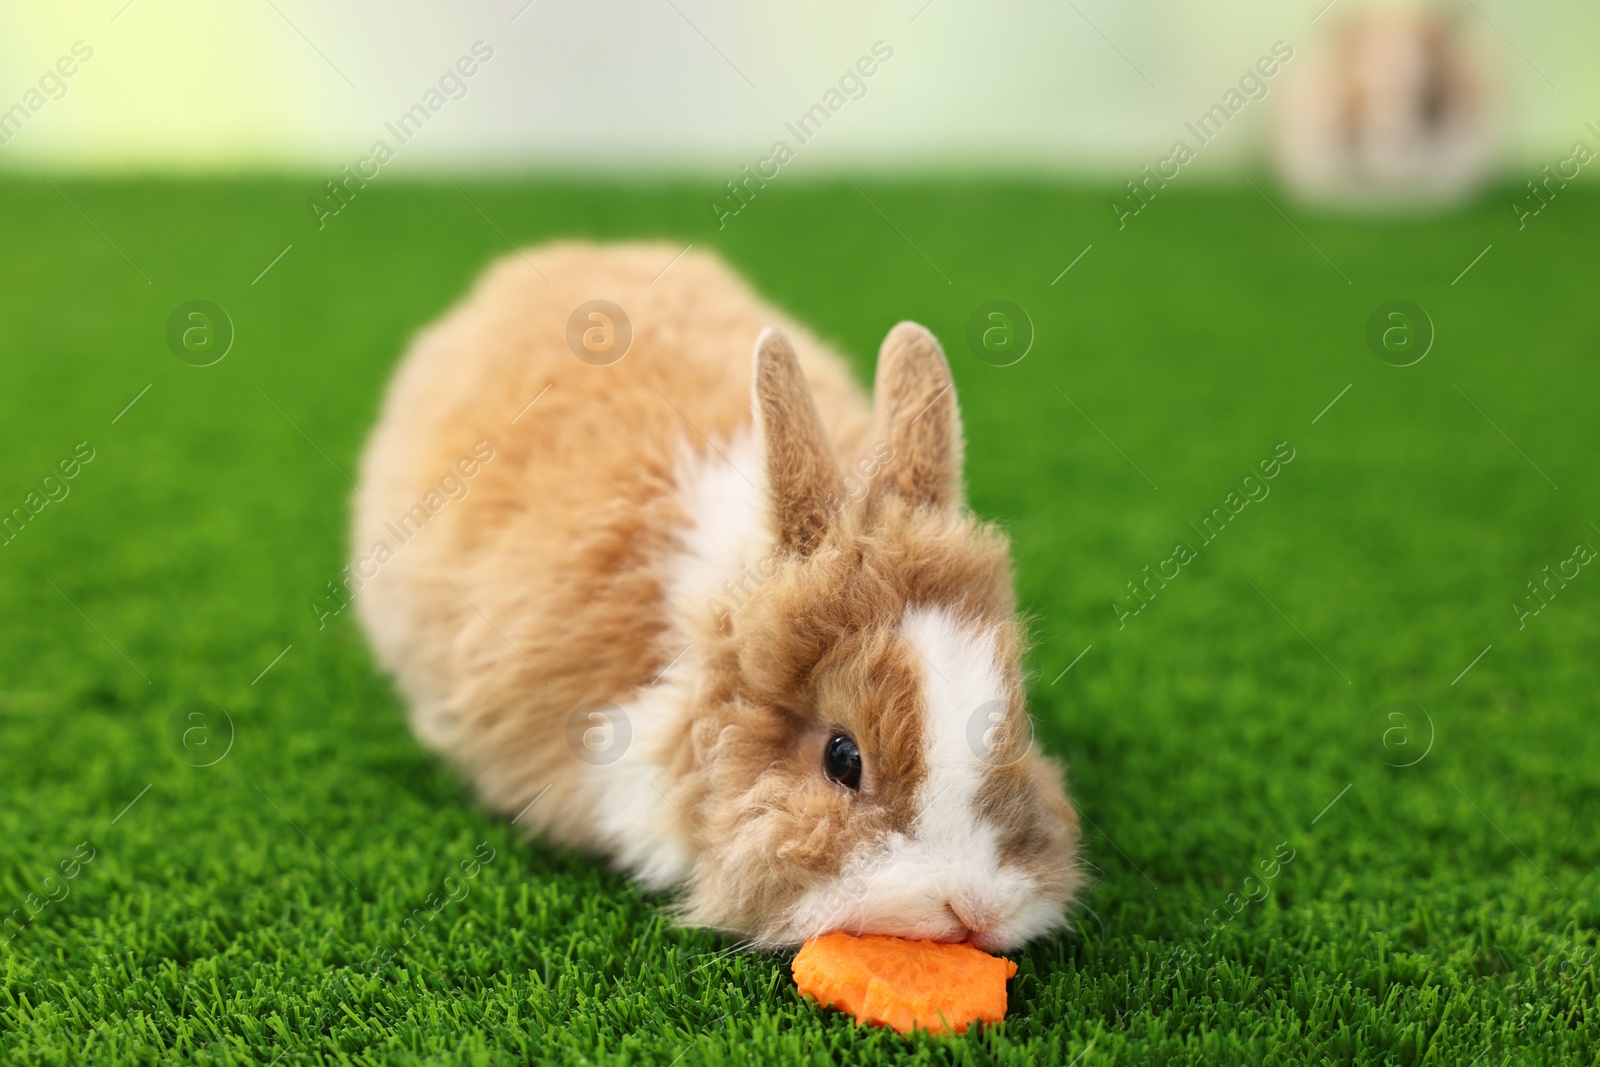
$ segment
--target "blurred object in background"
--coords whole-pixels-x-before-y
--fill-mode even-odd
[[[1499,163],[1500,84],[1483,52],[1476,48],[1456,14],[1437,9],[1367,11],[1353,16],[1289,74],[1273,137],[1276,160],[1285,183],[1305,200],[1344,208],[1397,210],[1448,206],[1465,200],[1484,185]]]

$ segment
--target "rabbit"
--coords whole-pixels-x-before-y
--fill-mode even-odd
[[[1007,539],[967,510],[962,482],[963,438],[950,367],[931,333],[907,321],[882,342],[871,405],[839,356],[760,298],[714,255],[649,244],[556,243],[494,264],[465,301],[417,338],[392,381],[363,457],[354,508],[355,607],[380,663],[396,680],[417,736],[463,771],[483,804],[550,842],[600,855],[651,892],[675,893],[674,917],[775,951],[836,929],[1008,949],[1063,927],[1081,881],[1078,820],[1058,765],[1035,748],[1024,702],[1023,628],[1016,615]],[[611,313],[583,312],[597,296],[614,302]]]
[[[1331,46],[1310,50],[1297,67],[1289,70],[1273,144],[1279,173],[1302,199],[1344,208],[1399,209],[1454,205],[1473,195],[1490,175],[1496,156],[1501,95],[1491,65],[1461,24],[1461,12],[1405,7],[1395,10],[1368,10],[1352,15],[1340,30],[1331,32]]]

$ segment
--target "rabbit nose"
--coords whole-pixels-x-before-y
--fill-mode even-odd
[[[977,935],[985,933],[995,925],[995,919],[992,912],[970,900],[960,899],[946,901],[946,907],[961,925],[971,934]]]

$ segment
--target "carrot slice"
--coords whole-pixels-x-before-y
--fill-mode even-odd
[[[904,1034],[917,1027],[933,1033],[964,1032],[973,1022],[1002,1020],[1007,1008],[1006,981],[1018,971],[1016,963],[987,954],[969,944],[910,940],[878,935],[855,936],[837,931],[807,941],[794,959],[792,969],[799,991],[822,1004],[848,1012],[863,1022],[888,1026]]]

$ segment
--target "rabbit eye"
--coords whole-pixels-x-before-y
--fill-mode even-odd
[[[858,745],[849,737],[843,734],[834,734],[829,740],[825,749],[823,767],[826,777],[852,790],[859,790],[862,770],[862,760]]]

